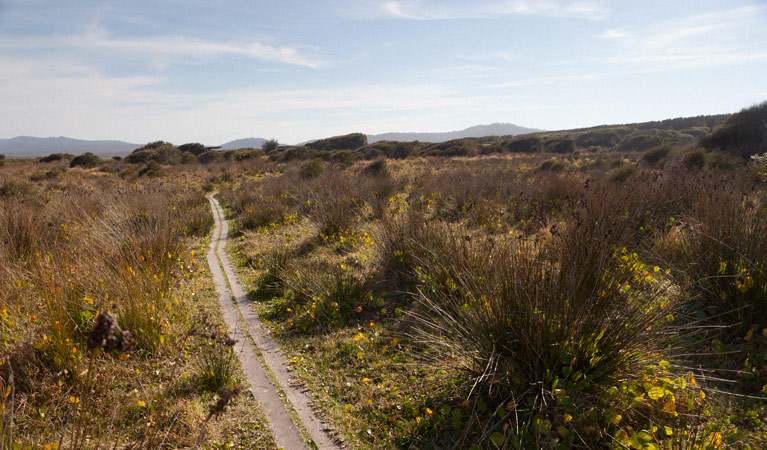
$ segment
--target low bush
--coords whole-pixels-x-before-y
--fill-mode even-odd
[[[515,138],[505,143],[504,148],[508,151],[514,153],[539,153],[544,151],[544,143],[542,138],[538,135],[523,135]]]
[[[642,156],[642,160],[651,166],[655,167],[662,164],[660,163],[665,160],[668,156],[670,152],[670,146],[661,146],[648,151]]]
[[[378,177],[382,177],[389,176],[389,172],[387,164],[385,159],[377,159],[369,164],[363,169],[363,173],[370,176]]]
[[[209,150],[202,153],[198,156],[198,161],[202,164],[209,164],[223,160],[223,156],[221,152],[214,150]]]
[[[582,148],[590,147],[594,146],[599,147],[613,147],[622,139],[622,135],[618,130],[610,129],[605,129],[603,130],[596,130],[590,131],[577,135],[575,139],[578,146]]]
[[[331,138],[322,139],[305,144],[308,148],[324,152],[328,152],[336,150],[353,150],[367,145],[367,136],[361,133],[353,133],[347,135],[331,137]]]
[[[75,167],[92,168],[96,167],[102,163],[101,158],[94,154],[90,152],[86,152],[73,158],[70,163],[70,167],[74,168]]]
[[[744,167],[744,161],[741,157],[726,153],[718,152],[712,152],[707,155],[706,161],[709,168],[713,169],[729,171]]]
[[[539,169],[543,171],[560,172],[567,168],[567,164],[563,160],[556,158],[552,158],[542,162]]]
[[[325,170],[325,164],[322,160],[318,159],[313,159],[302,164],[299,171],[300,177],[304,179],[315,178],[323,174]]]
[[[265,153],[270,155],[271,154],[275,152],[279,148],[279,144],[277,140],[273,139],[272,139],[265,141],[262,145],[261,150]]]
[[[157,177],[164,175],[164,169],[159,163],[154,160],[150,160],[148,164],[138,172],[138,176],[142,176]]]
[[[767,146],[767,101],[742,110],[732,116],[720,127],[714,130],[710,135],[702,137],[699,141],[699,145],[708,150],[718,150],[745,158],[755,154],[762,153]]]
[[[626,152],[635,151],[646,151],[663,144],[663,140],[660,136],[645,134],[636,135],[630,136],[623,140],[617,147],[618,151]]]
[[[702,170],[705,165],[707,157],[707,152],[703,149],[696,149],[688,152],[684,155],[682,162],[684,166],[688,169],[693,170]]]
[[[557,153],[561,154],[572,153],[576,150],[576,143],[574,139],[570,137],[566,137],[560,139],[548,141],[545,145],[545,151],[552,153]]]
[[[56,161],[67,160],[71,160],[76,156],[71,154],[65,153],[54,153],[44,157],[41,157],[38,161],[42,163],[47,163]]]
[[[617,169],[613,171],[610,175],[610,179],[615,182],[622,183],[626,181],[634,175],[637,169],[633,166],[626,166]]]

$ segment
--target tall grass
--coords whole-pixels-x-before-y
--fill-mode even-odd
[[[15,443],[41,445],[41,432],[57,434],[82,443],[86,432],[100,434],[90,427],[55,421],[76,415],[78,424],[94,414],[80,409],[93,392],[103,394],[102,387],[94,384],[95,369],[86,347],[87,338],[100,312],[112,311],[123,329],[131,331],[138,341],[140,355],[149,357],[167,343],[175,325],[185,320],[185,309],[170,296],[178,278],[186,237],[205,235],[213,224],[200,193],[155,181],[130,185],[110,177],[109,181],[81,174],[68,175],[62,184],[45,186],[46,181],[27,189],[9,189],[0,199],[0,308],[3,312],[0,360],[6,367],[13,361],[16,386],[25,386],[19,397],[27,410],[17,410]],[[9,383],[10,372],[0,369],[2,383]],[[46,424],[50,427],[42,431],[41,424]]]
[[[548,245],[527,241],[477,241],[439,227],[432,227],[433,238],[417,260],[421,281],[418,298],[423,308],[412,313],[418,324],[413,336],[466,371],[465,388],[472,395],[510,405],[512,421],[520,432],[508,434],[508,439],[544,445],[549,437],[536,435],[530,424],[537,419],[556,424],[565,414],[578,419],[570,426],[583,427],[596,418],[587,411],[597,412],[597,417],[606,417],[604,392],[615,391],[629,380],[640,380],[644,367],[659,360],[669,342],[669,333],[664,329],[665,317],[676,308],[677,298],[668,291],[666,283],[644,267],[635,257],[609,245],[600,245],[603,230],[573,224],[567,227]]]

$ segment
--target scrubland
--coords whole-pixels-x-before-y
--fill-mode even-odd
[[[212,224],[212,217],[194,171],[186,169],[164,177],[123,177],[94,169],[67,168],[58,162],[8,161],[0,171],[0,449],[192,448],[199,438],[199,448],[234,448],[273,447],[272,439],[256,402],[251,398],[231,399],[232,390],[241,376],[221,326],[214,288],[208,278],[204,242]],[[201,434],[210,406],[219,402],[219,394],[229,398],[228,411],[215,411],[217,419]]]
[[[681,151],[672,153],[665,169],[655,168],[639,154],[599,155],[608,161],[595,167],[592,154],[554,158],[563,168],[555,172],[546,169],[549,155],[379,160],[345,167],[313,161],[288,165],[254,179],[243,180],[220,192],[243,234],[233,247],[250,282],[254,304],[291,355],[292,362],[324,413],[331,417],[353,448],[719,448],[763,445],[767,358],[767,318],[764,314],[767,219],[764,185],[749,168],[726,170],[689,168]]]
[[[367,143],[358,133],[297,147],[271,143],[268,149],[217,152],[196,144],[151,143],[121,161],[95,161],[91,169],[58,157],[45,162],[9,161],[2,167],[0,234],[2,448],[94,448],[194,448],[230,448],[258,448],[274,446],[256,401],[240,394],[215,421],[208,407],[232,396],[241,376],[228,348],[202,257],[211,219],[202,191],[218,191],[236,231],[230,246],[255,309],[283,349],[318,410],[350,449],[411,448],[527,449],[544,448],[687,449],[764,448],[767,443],[767,169],[759,151],[767,134],[753,115],[767,112],[765,103],[735,116],[716,116],[522,136],[453,141],[442,143]]]

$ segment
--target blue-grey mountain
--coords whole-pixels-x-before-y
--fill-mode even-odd
[[[488,125],[478,125],[459,131],[430,133],[426,132],[406,133],[393,132],[375,135],[367,135],[368,143],[372,143],[380,141],[402,141],[406,142],[415,141],[437,143],[449,141],[454,139],[486,137],[487,136],[508,136],[532,133],[542,131],[538,129],[527,128],[508,123],[496,123]]]
[[[140,144],[134,144],[121,141],[109,140],[82,140],[63,137],[53,137],[43,138],[20,136],[9,139],[0,139],[0,154],[4,154],[9,157],[33,157],[46,156],[53,153],[62,153],[79,154],[90,152],[103,157],[108,157],[128,154],[133,150],[141,146]]]

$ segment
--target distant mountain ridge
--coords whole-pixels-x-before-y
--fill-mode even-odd
[[[31,157],[46,156],[53,153],[64,153],[79,154],[90,152],[103,157],[108,157],[127,154],[142,145],[113,140],[83,140],[64,137],[55,137],[41,138],[25,136],[20,136],[9,139],[0,139],[0,153],[10,157]]]
[[[544,130],[523,127],[509,123],[494,123],[487,125],[479,125],[470,127],[460,131],[444,132],[414,132],[408,133],[392,132],[374,135],[367,135],[368,143],[374,143],[380,141],[402,141],[406,142],[415,141],[437,143],[449,141],[454,139],[486,137],[487,136],[504,136],[525,134],[539,132]]]
[[[222,150],[235,150],[243,148],[253,148],[260,149],[267,140],[263,138],[244,138],[231,141],[224,144],[221,147]]]

